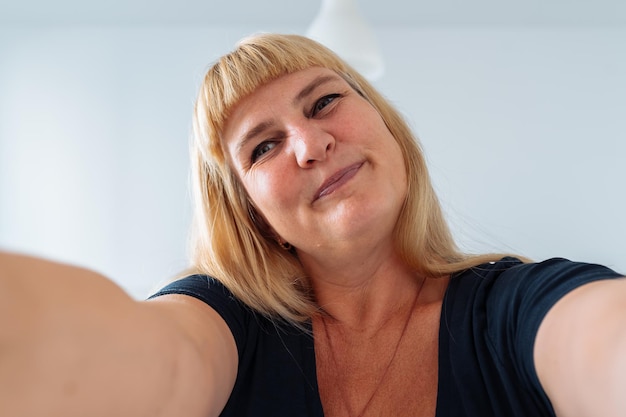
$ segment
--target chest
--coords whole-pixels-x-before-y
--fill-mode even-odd
[[[337,329],[324,329],[323,324],[314,322],[316,369],[320,398],[326,417],[340,416],[345,417],[392,415],[400,417],[409,416],[435,416],[438,376],[438,344],[440,305],[431,305],[416,310],[415,315],[404,329],[392,326],[382,328],[372,334],[360,336],[356,334],[341,335]]]

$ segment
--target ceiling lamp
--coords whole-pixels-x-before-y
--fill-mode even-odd
[[[309,28],[306,35],[328,47],[345,60],[365,77],[371,81],[379,78],[384,73],[384,63],[373,31],[368,25],[359,11],[356,0],[322,0],[321,9]]]

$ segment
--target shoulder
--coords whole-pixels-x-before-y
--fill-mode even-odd
[[[255,415],[304,415],[315,391],[315,363],[313,339],[310,332],[310,324],[304,325],[309,333],[277,318],[265,316],[251,309],[238,299],[219,281],[207,275],[191,275],[171,283],[156,293],[152,298],[186,295],[212,308],[222,317],[234,339],[238,354],[236,377],[230,397],[221,415],[249,415],[253,409]]]
[[[254,319],[255,313],[240,301],[218,280],[208,275],[200,274],[194,274],[182,278],[172,282],[159,290],[148,298],[153,300],[164,297],[181,295],[188,296],[200,301],[205,305],[209,307],[216,312],[227,325],[235,340],[238,348],[240,351],[249,335],[250,327],[250,323],[255,323],[259,321]]]
[[[452,276],[449,288],[446,297],[448,302],[485,302],[494,303],[503,307],[510,306],[509,302],[515,299],[519,300],[532,298],[546,302],[555,301],[579,286],[594,281],[620,277],[618,273],[604,266],[595,264],[576,262],[562,258],[554,258],[535,263],[525,263],[518,259],[511,257],[505,257],[499,261],[480,265],[460,272]]]
[[[148,298],[155,298],[159,296],[170,294],[183,294],[192,296],[206,302],[214,296],[223,296],[230,297],[232,296],[225,286],[217,280],[209,275],[197,274],[193,274],[173,281],[159,290]]]
[[[202,274],[193,274],[171,282],[148,298],[155,299],[163,297],[184,295],[196,299],[216,312],[226,324],[236,341],[240,356],[246,351],[252,349],[260,336],[264,339],[270,334],[284,333],[289,334],[300,334],[301,330],[277,317],[267,316],[251,308],[238,298],[222,283],[217,279],[211,276]]]
[[[504,258],[499,261],[481,265],[459,272],[451,277],[442,308],[440,335],[440,355],[449,365],[451,374],[464,373],[466,381],[476,381],[475,387],[465,385],[458,390],[460,397],[468,390],[473,398],[482,399],[474,403],[489,403],[500,410],[493,415],[516,415],[509,409],[512,404],[522,410],[540,405],[538,409],[550,409],[549,402],[542,390],[535,371],[533,355],[533,348],[539,327],[551,308],[567,294],[587,283],[619,277],[617,273],[604,266],[575,262],[560,257],[536,263],[526,263],[514,258]],[[534,409],[524,415],[541,415]]]
[[[500,332],[509,332],[513,331],[521,337],[532,339],[545,315],[556,302],[573,290],[587,283],[621,276],[603,265],[575,262],[561,258],[553,258],[539,263],[525,263],[515,258],[507,257],[499,261],[477,266],[461,272],[452,277],[444,301],[444,308],[450,320],[472,320],[472,325],[486,328],[492,336],[501,336]]]

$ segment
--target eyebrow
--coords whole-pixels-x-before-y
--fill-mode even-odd
[[[303,100],[309,95],[317,88],[321,85],[329,82],[338,80],[340,77],[333,75],[326,75],[317,77],[313,80],[298,93],[293,101],[293,104],[297,104]]]
[[[340,79],[338,76],[332,75],[324,75],[316,78],[308,84],[297,94],[292,102],[293,106],[297,105],[313,92],[318,87],[326,83]],[[272,120],[265,120],[255,125],[251,129],[247,130],[241,138],[236,147],[237,153],[241,151],[249,141],[264,131],[272,127],[276,123]]]
[[[242,148],[244,148],[247,142],[248,142],[261,133],[266,130],[270,128],[274,125],[274,120],[267,120],[257,124],[243,135],[241,139],[237,144],[236,148],[236,152],[240,153]]]

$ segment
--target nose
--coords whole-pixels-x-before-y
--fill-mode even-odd
[[[309,168],[313,166],[316,161],[324,161],[335,146],[335,139],[333,135],[318,126],[299,126],[294,132],[293,138],[294,142],[293,146],[296,160],[299,166],[303,168]]]

